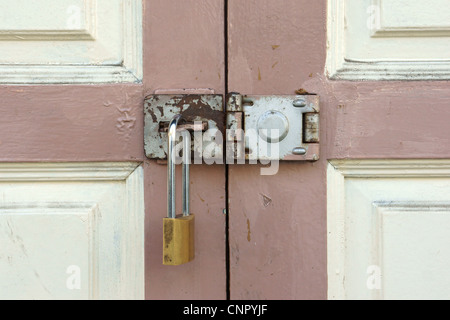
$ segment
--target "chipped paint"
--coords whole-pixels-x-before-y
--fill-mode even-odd
[[[222,95],[205,94],[207,95],[197,94],[176,95],[152,95],[147,97],[145,101],[144,111],[145,115],[145,123],[144,134],[146,154],[148,158],[164,160],[167,158],[167,136],[162,129],[165,123],[169,123],[174,115],[181,114],[183,118],[184,123],[192,124],[195,122],[202,122],[205,130],[209,130],[216,129],[223,134],[225,133],[225,114],[223,111],[223,99]],[[213,141],[197,141],[194,133],[193,143],[194,147],[203,148],[202,151],[194,148],[193,153],[198,158],[206,158],[204,157],[198,157],[206,148],[210,147]],[[215,156],[222,159],[222,155]]]

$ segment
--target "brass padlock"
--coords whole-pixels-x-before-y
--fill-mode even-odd
[[[169,144],[168,149],[168,213],[163,222],[163,264],[175,266],[184,264],[192,261],[195,257],[195,245],[194,241],[195,223],[195,216],[190,214],[189,203],[189,170],[191,141],[189,132],[185,131],[181,131],[184,146],[183,153],[183,214],[177,216],[175,209],[175,163],[175,147],[178,123],[183,118],[177,114],[169,124],[168,137]]]

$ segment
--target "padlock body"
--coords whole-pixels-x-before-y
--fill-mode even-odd
[[[182,216],[175,219],[165,218],[163,222],[163,264],[166,265],[176,266],[184,264],[194,260],[195,256],[195,244],[194,240],[195,224],[195,216],[191,214],[190,216]]]

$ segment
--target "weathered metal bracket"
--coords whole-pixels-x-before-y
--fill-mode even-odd
[[[249,96],[232,93],[227,96],[227,148],[233,144],[234,159],[258,160],[318,161],[320,156],[319,119],[319,97],[315,95],[297,95]]]
[[[180,123],[180,127],[192,131],[199,131],[203,132],[207,130],[213,132],[217,129],[224,137],[225,131],[225,117],[223,99],[223,95],[207,94],[167,95],[151,95],[146,97],[144,106],[145,118],[144,140],[146,156],[151,159],[167,160],[168,151],[167,128],[171,119],[176,115],[181,114],[186,122]],[[223,141],[206,141],[194,134],[192,141],[193,148],[192,150],[194,158],[205,159],[205,154],[202,152],[207,148],[212,149],[209,145],[215,144],[214,158],[223,158]]]
[[[232,93],[226,96],[226,113],[222,95],[207,94],[167,95],[150,95],[145,100],[145,150],[147,157],[153,159],[166,160],[168,152],[167,129],[170,120],[176,115],[181,115],[186,122],[180,124],[180,128],[194,132],[192,139],[192,158],[206,160],[213,159],[232,164],[230,160],[255,161],[259,160],[318,161],[320,156],[319,119],[319,97],[315,95],[274,95],[270,96],[244,95],[237,93]],[[208,139],[206,132],[216,132],[218,138]],[[224,157],[224,143],[226,143],[226,153]],[[204,150],[214,150],[212,154]]]

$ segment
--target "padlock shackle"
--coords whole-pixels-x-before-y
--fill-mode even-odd
[[[168,211],[167,218],[176,219],[176,181],[175,177],[176,165],[175,157],[176,155],[175,150],[178,124],[182,119],[182,115],[177,115],[170,121],[168,132]],[[189,216],[190,209],[189,206],[189,200],[190,190],[189,186],[190,176],[189,166],[190,162],[190,152],[191,144],[190,133],[186,130],[182,131],[184,147],[183,151],[183,216]]]
[[[183,182],[182,203],[183,201],[183,216],[190,216],[190,205],[189,207],[190,199],[190,167],[189,167],[191,159],[190,160],[191,138],[190,134],[186,129],[180,133],[183,135],[183,142],[184,146],[183,153],[183,164],[182,168]]]

